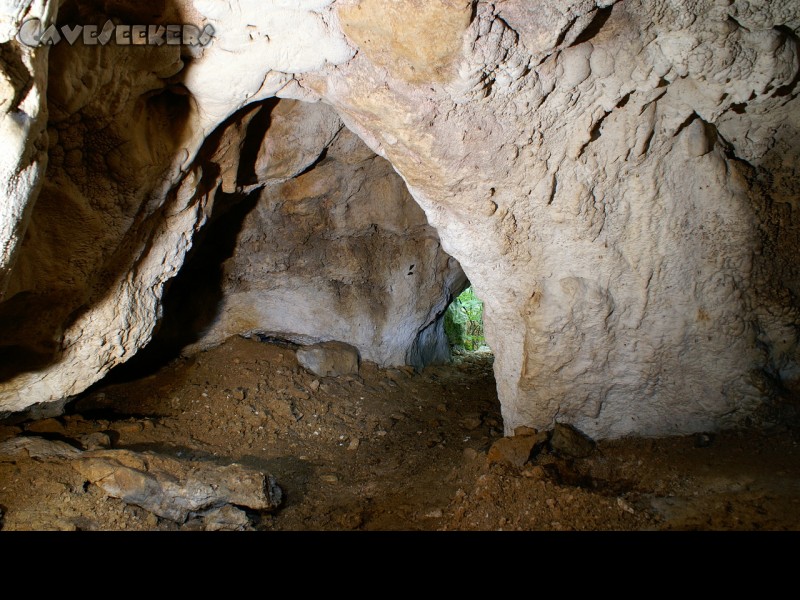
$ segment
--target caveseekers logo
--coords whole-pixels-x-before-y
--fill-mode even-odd
[[[189,46],[206,46],[214,39],[215,31],[211,25],[207,25],[202,29],[190,24],[150,25],[116,25],[109,19],[101,29],[95,25],[64,25],[59,28],[54,25],[46,26],[40,19],[31,19],[24,22],[19,29],[18,38],[20,42],[30,47],[54,46],[64,41],[70,45],[80,42],[88,46],[106,45],[113,41],[116,45],[123,46],[133,45],[144,46],[180,45]]]

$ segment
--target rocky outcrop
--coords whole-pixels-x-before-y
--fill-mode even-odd
[[[49,59],[50,167],[30,223],[18,208],[11,211],[11,229],[29,232],[21,247],[1,257],[9,287],[0,310],[5,361],[0,406],[5,412],[75,394],[148,343],[158,320],[165,284],[178,272],[198,230],[225,202],[254,202],[243,231],[264,231],[263,222],[278,222],[278,247],[264,250],[264,236],[243,236],[224,273],[246,275],[239,290],[228,278],[223,311],[205,332],[208,341],[237,330],[290,331],[316,340],[341,338],[386,363],[416,355],[408,340],[439,340],[435,316],[452,279],[427,225],[407,207],[386,216],[386,223],[409,217],[410,239],[387,228],[379,243],[416,244],[423,263],[373,254],[367,231],[378,188],[396,186],[385,162],[333,141],[338,118],[398,173],[441,240],[441,247],[459,263],[483,300],[507,434],[522,424],[544,430],[557,421],[569,422],[593,438],[705,431],[756,418],[798,385],[797,292],[797,221],[798,37],[800,8],[792,1],[686,0],[493,2],[394,0],[385,11],[369,0],[311,0],[256,6],[250,2],[176,3],[148,19],[184,18],[216,28],[216,40],[205,49],[52,47]],[[271,137],[258,116],[263,101],[273,97],[322,102],[334,110],[307,116],[315,126]],[[389,320],[366,311],[375,298],[355,293],[360,281],[340,275],[341,266],[361,266],[369,255],[370,280],[400,297],[412,299],[414,319]],[[288,268],[266,295],[294,291],[292,310],[282,323],[272,299],[254,310],[253,302],[275,279],[258,277],[248,254],[273,261],[266,269]],[[342,283],[329,333],[297,329],[307,299],[330,306],[331,281]],[[418,279],[430,293],[415,294],[379,275],[413,264],[428,266]],[[9,190],[3,207],[33,206],[35,186]],[[289,230],[300,224],[314,248],[292,249]],[[304,140],[280,157],[269,146],[278,139]],[[131,21],[122,4],[106,2],[104,10]],[[234,324],[241,314],[257,314],[259,323]],[[307,173],[290,180],[314,163],[329,143],[329,154]],[[320,251],[337,257],[330,265],[319,265]],[[349,205],[357,216],[350,222],[340,214]],[[402,194],[394,188],[391,206],[400,207]],[[403,340],[388,344],[394,330]]]
[[[796,307],[788,292],[796,283],[793,268],[772,259],[782,252],[770,239],[780,229],[786,248],[797,248],[796,226],[785,203],[781,208],[758,181],[770,148],[786,133],[796,131],[798,54],[797,45],[798,8],[790,3],[686,2],[568,2],[527,8],[527,2],[477,3],[474,19],[464,31],[456,78],[424,86],[397,74],[389,87],[371,77],[376,62],[365,51],[330,78],[306,77],[307,85],[326,97],[400,171],[449,252],[459,260],[487,307],[486,334],[496,354],[496,373],[508,432],[520,424],[546,428],[553,420],[570,422],[594,437],[611,437],[633,432],[655,435],[736,424],[782,388],[796,384]]]
[[[0,9],[0,137],[3,141],[3,150],[0,154],[0,211],[0,303],[7,298],[6,289],[41,186],[42,175],[47,165],[47,66],[48,48],[32,49],[14,38],[24,19],[37,18],[41,20],[51,19],[55,14],[53,3],[28,1],[5,3]]]

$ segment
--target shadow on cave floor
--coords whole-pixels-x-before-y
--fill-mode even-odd
[[[551,439],[526,448],[524,436],[505,439],[490,354],[467,354],[454,364],[428,367],[417,373],[410,367],[383,369],[365,361],[358,375],[319,379],[299,366],[292,348],[235,337],[215,349],[174,361],[150,377],[96,389],[76,401],[64,417],[29,422],[20,426],[0,426],[0,504],[5,505],[4,529],[103,529],[168,530],[204,528],[199,518],[181,525],[110,497],[97,485],[85,480],[66,460],[31,459],[23,455],[3,458],[15,436],[41,437],[87,447],[105,438],[102,445],[222,466],[237,463],[274,476],[285,494],[281,508],[269,514],[248,512],[249,526],[259,530],[531,530],[800,529],[800,431],[788,428],[654,439],[629,439],[597,443],[590,455],[578,457],[557,449]]]

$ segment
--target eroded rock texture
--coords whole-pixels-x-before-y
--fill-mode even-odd
[[[358,348],[362,358],[384,365],[422,364],[450,358],[441,318],[451,297],[463,287],[463,273],[458,263],[443,252],[437,235],[389,163],[376,155],[344,126],[332,110],[323,105],[283,100],[271,112],[271,121],[255,164],[253,180],[267,183],[257,192],[254,208],[243,220],[232,257],[224,263],[219,311],[194,348],[212,346],[235,334],[259,334],[305,344],[328,340],[345,340]],[[423,333],[427,328],[440,329],[431,348]],[[309,168],[309,159],[318,161]]]
[[[41,194],[33,183],[6,191],[3,241],[27,232],[22,246],[1,256],[8,289],[0,308],[4,357],[0,405],[7,412],[76,394],[148,343],[158,322],[165,285],[178,271],[205,221],[229,206],[253,205],[223,270],[223,310],[207,322],[196,344],[254,330],[353,343],[368,357],[386,363],[409,359],[409,340],[424,338],[459,275],[437,244],[457,260],[487,305],[486,323],[507,430],[567,421],[594,437],[692,432],[766,418],[798,385],[797,274],[798,42],[800,6],[792,0],[611,0],[529,1],[316,0],[280,2],[182,0],[137,11],[130,2],[64,2],[59,18],[212,24],[218,36],[206,49],[55,46],[49,51],[49,166]],[[258,121],[272,97],[319,102],[295,125],[278,133],[281,119]],[[360,148],[339,120],[395,169],[428,219],[414,210],[386,163]],[[331,310],[321,329],[299,327],[300,318],[325,305]],[[37,50],[28,70],[43,83],[48,57]],[[379,305],[364,287],[392,293]],[[37,144],[31,133],[13,163]],[[13,46],[4,42],[2,58],[6,66]],[[414,282],[404,273],[416,263]]]

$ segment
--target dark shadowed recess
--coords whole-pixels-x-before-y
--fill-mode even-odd
[[[152,211],[144,206],[138,208],[133,224],[102,267],[86,274],[86,280],[77,284],[67,279],[56,286],[31,286],[0,303],[0,383],[23,374],[44,369],[60,360],[64,332],[107,294],[110,285],[129,269],[140,246],[139,242],[162,216],[163,210]],[[165,0],[155,0],[145,3],[134,0],[64,0],[58,8],[57,25],[102,24],[108,19],[131,24],[157,24],[166,19],[176,22],[184,22],[181,7]],[[42,254],[74,257],[79,261],[86,247],[94,244],[92,229],[76,227],[66,235],[52,224],[70,218],[58,194],[53,191],[38,198],[19,253],[18,264],[22,264],[24,255],[46,247]],[[178,153],[188,122],[191,100],[181,83],[165,83],[164,89],[151,90],[134,100],[141,109],[143,129],[169,127],[174,146],[164,151]],[[86,147],[97,149],[108,143],[109,132],[105,121],[79,111],[76,115],[87,128],[92,141]],[[60,55],[63,60],[67,45],[61,44],[61,55],[50,49],[50,69],[55,77],[60,76],[56,67]],[[10,64],[13,71],[18,71],[21,63],[12,59],[13,54],[0,50],[6,63]],[[49,170],[43,178],[49,179]]]
[[[213,210],[206,225],[196,234],[193,244],[178,275],[168,283],[163,300],[163,312],[152,341],[128,361],[112,370],[102,384],[128,381],[151,374],[170,361],[178,357],[182,348],[199,340],[202,333],[218,316],[223,295],[223,263],[234,254],[245,219],[258,203],[261,187],[246,193],[225,193],[220,189],[216,190]],[[255,181],[255,164],[259,148],[270,125],[270,115],[278,100],[269,99],[256,107],[257,112],[250,121],[241,150],[241,154],[236,186],[252,185]],[[255,109],[249,105],[225,121],[208,140],[200,156],[212,154],[219,144],[219,138],[226,129]]]

